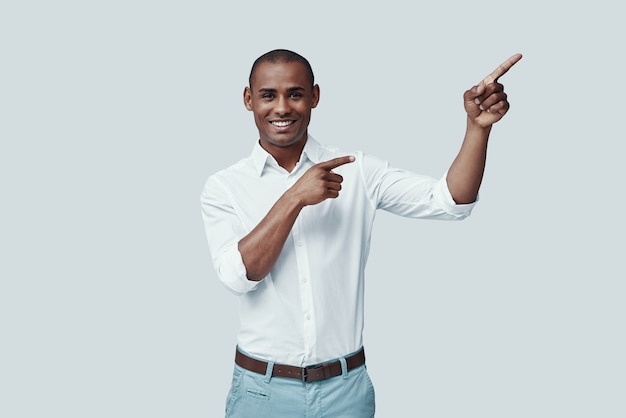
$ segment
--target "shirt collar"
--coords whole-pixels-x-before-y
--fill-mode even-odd
[[[303,150],[303,157],[307,158],[315,164],[321,162],[322,146],[314,139],[309,134],[307,141]],[[300,159],[304,161],[304,158]]]
[[[265,150],[261,146],[258,140],[254,146],[251,156],[254,166],[258,175],[261,176],[265,167],[268,165],[272,156]],[[321,156],[322,148],[318,142],[309,135],[305,144],[300,160],[302,162],[308,159],[315,164],[319,163],[321,160]]]

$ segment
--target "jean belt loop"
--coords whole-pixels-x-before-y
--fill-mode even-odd
[[[269,383],[271,379],[275,362],[273,361],[268,361],[267,366],[265,377],[264,379],[264,383]]]
[[[342,374],[344,380],[348,378],[348,371],[346,359],[343,357],[339,359],[339,360],[341,364]]]

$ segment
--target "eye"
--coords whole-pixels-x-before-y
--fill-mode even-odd
[[[298,92],[293,92],[290,94],[290,98],[301,98],[302,96],[302,94]]]
[[[271,93],[265,93],[260,96],[264,99],[273,99],[274,97],[275,96]]]

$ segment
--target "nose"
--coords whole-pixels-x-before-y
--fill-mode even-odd
[[[288,98],[283,96],[279,96],[275,102],[275,106],[274,110],[277,114],[281,115],[285,115],[290,113],[290,105],[289,100]]]

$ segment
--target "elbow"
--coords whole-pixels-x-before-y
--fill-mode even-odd
[[[228,274],[218,271],[218,276],[222,284],[232,293],[236,295],[242,295],[255,290],[260,282],[260,280],[258,281],[249,280],[246,276]]]
[[[231,291],[236,294],[243,294],[255,290],[262,278],[258,280],[250,280],[248,272],[239,252],[235,247],[229,251],[225,252],[221,257],[214,260],[214,267],[221,282]]]
[[[255,282],[259,282],[264,279],[263,278],[267,276],[267,274],[255,273],[248,272],[246,275],[247,280],[250,281]]]

